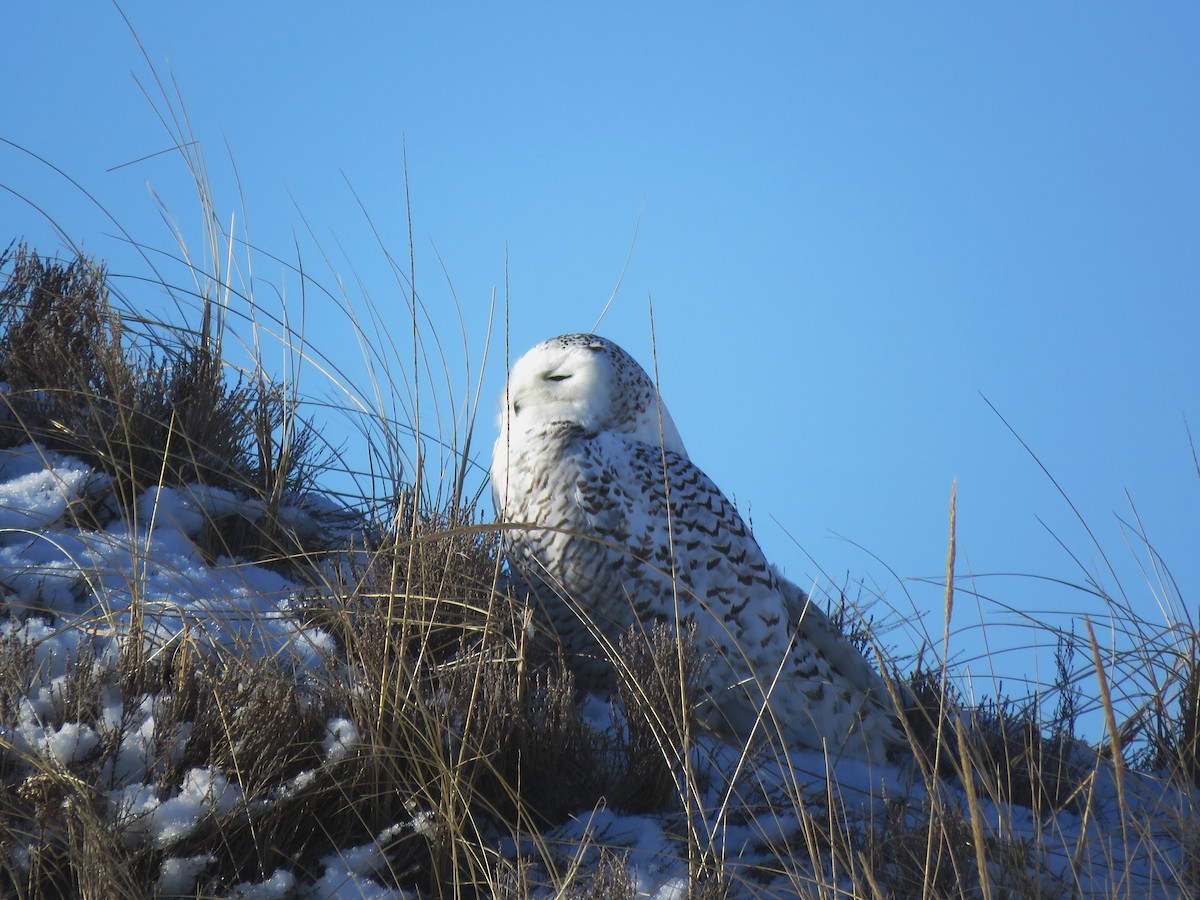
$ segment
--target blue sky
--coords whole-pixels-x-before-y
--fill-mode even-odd
[[[1200,578],[1200,483],[1183,422],[1200,434],[1200,62],[1200,14],[1191,4],[905,5],[712,4],[496,5],[246,3],[122,4],[160,74],[173,73],[214,182],[218,210],[263,249],[294,262],[298,251],[318,280],[364,286],[404,342],[410,328],[395,279],[354,195],[362,201],[387,250],[409,267],[403,155],[406,149],[419,291],[445,343],[462,344],[450,283],[475,357],[483,346],[492,291],[507,295],[512,356],[548,335],[591,328],[632,256],[601,331],[650,364],[649,296],[653,298],[661,389],[693,457],[749,514],[766,552],[798,582],[863,580],[911,619],[915,610],[940,629],[941,591],[907,579],[943,573],[948,499],[957,478],[960,581],[1020,611],[1089,613],[1105,632],[1105,610],[1087,594],[1005,572],[1082,582],[1093,571],[1111,591],[1115,582],[1066,502],[982,398],[987,397],[1035,451],[1092,528],[1135,607],[1154,622],[1163,618],[1115,517],[1137,514],[1192,605]],[[0,136],[51,161],[80,183],[137,240],[164,250],[174,246],[148,187],[160,197],[195,246],[201,216],[177,154],[141,159],[171,145],[134,76],[156,97],[147,62],[113,6],[26,3],[6,14],[8,98]],[[0,144],[0,185],[2,229],[50,251],[61,244],[36,204],[70,237],[126,275],[147,272],[88,198],[25,153]],[[1013,624],[1020,617],[960,596],[956,624],[987,621],[991,667],[1006,679],[1051,674],[1048,636]],[[349,367],[358,356],[343,315],[313,293],[305,311],[309,342]],[[296,321],[298,282],[261,256],[253,274],[261,297],[285,288]],[[496,352],[484,381],[486,412],[476,447],[489,447],[504,355]],[[163,292],[128,280],[125,293],[151,310],[164,304]],[[977,628],[951,646],[964,661],[985,651]],[[328,393],[316,372],[300,388]]]

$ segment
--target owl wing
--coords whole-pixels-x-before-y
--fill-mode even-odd
[[[680,611],[692,618],[708,649],[715,651],[710,689],[720,716],[709,722],[745,735],[751,728],[768,693],[776,720],[786,733],[808,745],[820,747],[824,741],[838,752],[843,748],[855,756],[882,759],[888,749],[902,744],[883,679],[806,594],[772,567],[736,509],[715,484],[685,456],[650,447],[634,453],[644,496],[669,496],[670,542],[664,536],[663,512],[657,513],[659,544],[665,548],[660,556],[674,566]],[[659,599],[660,613],[671,614],[675,600],[669,595]]]
[[[793,624],[798,642],[804,642],[811,646],[822,656],[828,660],[832,670],[857,690],[878,692],[881,697],[887,689],[881,676],[833,623],[825,612],[800,588],[789,580],[777,574],[777,578],[788,608],[789,620]]]
[[[741,651],[746,666],[773,660],[776,665],[787,647],[790,615],[776,575],[738,511],[712,480],[685,455],[637,442],[630,448],[628,472],[623,480],[634,485],[641,499],[636,508],[640,518],[630,533],[641,534],[643,551],[649,551],[657,588],[654,613],[671,618],[676,605],[697,624],[699,635],[715,647]]]
[[[777,661],[775,654],[793,634],[795,643],[811,647],[816,658],[827,661],[831,676],[862,690],[883,690],[883,683],[878,673],[802,589],[781,575],[769,562],[735,507],[708,476],[685,456],[651,447],[642,479],[657,477],[661,485],[669,485],[674,561],[677,576],[686,583],[692,595],[712,613],[717,613],[748,648],[760,648],[754,655]],[[655,456],[658,471],[653,473]]]

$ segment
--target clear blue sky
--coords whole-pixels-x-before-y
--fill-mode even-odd
[[[512,355],[551,334],[590,328],[616,284],[641,216],[631,263],[601,331],[649,363],[648,296],[653,296],[662,391],[693,457],[750,515],[768,554],[802,585],[819,576],[810,556],[835,578],[865,579],[910,613],[904,586],[938,631],[941,592],[891,578],[942,574],[950,483],[958,478],[959,575],[1005,572],[1085,580],[1057,537],[1113,590],[1098,553],[1050,483],[979,395],[986,395],[1039,455],[1093,528],[1135,604],[1154,622],[1162,618],[1115,517],[1131,517],[1126,490],[1194,612],[1200,581],[1200,488],[1183,421],[1200,437],[1200,16],[1194,4],[812,5],[237,3],[168,4],[130,0],[123,5],[160,72],[172,71],[211,170],[221,215],[243,214],[228,155],[235,161],[254,243],[294,262],[298,240],[308,271],[332,282],[300,219],[303,213],[353,294],[356,277],[395,318],[397,341],[409,328],[393,278],[346,182],[359,194],[389,250],[408,265],[402,147],[407,149],[419,290],[447,345],[461,344],[444,262],[476,354],[484,341],[491,292],[508,284]],[[140,242],[173,247],[146,185],[153,187],[194,241],[200,220],[183,165],[171,154],[110,170],[168,147],[170,140],[132,76],[150,85],[150,71],[115,8],[102,4],[21,4],[5,13],[7,94],[1,136],[45,157],[74,177]],[[0,146],[0,184],[20,192],[118,272],[146,273],[87,199],[40,164]],[[1085,594],[1023,578],[979,578],[976,588],[1020,610],[1105,613]],[[1032,630],[996,628],[987,637],[1003,677],[1051,673],[1048,654],[1029,655]],[[314,295],[308,311],[308,340],[349,366],[358,355],[339,316]],[[54,249],[53,230],[30,205],[0,194],[0,231]],[[484,386],[487,410],[476,447],[487,453],[504,357],[495,353]],[[260,256],[254,274],[262,297],[282,282],[281,267]],[[125,293],[152,308],[163,292],[129,283]],[[975,631],[954,643],[963,659],[982,651]],[[959,625],[980,619],[966,595],[955,613]],[[316,372],[301,387],[327,392]],[[988,605],[987,622],[1014,620]]]

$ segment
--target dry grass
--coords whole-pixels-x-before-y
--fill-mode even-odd
[[[79,726],[98,735],[90,752],[61,762],[9,747],[0,761],[0,814],[6,834],[0,884],[12,896],[144,896],[169,859],[198,859],[194,891],[214,896],[285,869],[300,881],[321,877],[320,859],[348,847],[375,844],[377,882],[434,896],[527,896],[546,889],[565,897],[634,896],[624,851],[598,843],[560,842],[555,830],[579,811],[609,809],[675,820],[693,897],[743,896],[784,877],[799,896],[829,897],[849,883],[862,896],[1061,896],[1074,890],[1040,844],[995,821],[995,810],[1025,809],[1047,823],[1061,812],[1089,816],[1093,781],[1110,768],[1118,780],[1151,768],[1193,786],[1197,779],[1197,684],[1195,650],[1179,659],[1174,703],[1148,703],[1141,748],[1134,754],[1102,677],[1096,684],[1111,723],[1107,751],[1086,753],[1074,732],[1081,699],[1073,635],[1061,636],[1055,714],[1043,721],[1039,698],[966,704],[943,663],[921,664],[893,683],[911,736],[913,787],[866,813],[830,782],[815,796],[779,746],[746,747],[735,763],[744,774],[773,763],[789,774],[780,791],[758,796],[730,783],[715,825],[708,803],[716,761],[696,754],[713,745],[690,717],[705,660],[689,634],[664,625],[627,634],[613,654],[618,690],[612,728],[585,721],[571,671],[531,607],[504,587],[496,535],[473,506],[423,502],[422,497],[462,496],[400,483],[384,503],[365,497],[361,526],[334,560],[270,535],[269,519],[243,519],[238,537],[228,521],[211,520],[197,537],[209,557],[228,555],[306,573],[302,619],[331,633],[337,648],[324,673],[298,674],[284,659],[215,651],[185,637],[151,654],[135,628],[126,635],[117,668],[106,668],[84,642],[65,665],[61,694],[46,727]],[[22,247],[8,256],[0,365],[11,386],[8,442],[33,440],[82,456],[112,479],[111,501],[72,518],[78,527],[94,529],[134,508],[139,492],[161,486],[208,482],[262,501],[271,495],[251,454],[222,451],[220,466],[195,446],[213,423],[254,422],[264,402],[256,392],[209,380],[186,415],[169,415],[173,366],[138,361],[128,348],[119,316],[107,305],[103,269],[87,260],[48,262]],[[137,805],[110,807],[119,759],[152,707],[156,729],[146,752],[155,795],[163,801],[188,788],[197,770],[221,774],[233,797],[180,839],[162,845],[142,836]],[[34,646],[11,635],[0,642],[0,729],[8,726],[37,677]],[[758,845],[753,866],[728,857],[719,833],[769,809],[786,831]],[[54,324],[73,357],[20,358],[23,347],[46,348],[31,319]],[[354,736],[345,752],[329,753],[331,721],[348,721]],[[1196,884],[1197,862],[1190,856],[1177,869],[1179,884]],[[104,720],[114,691],[128,714],[118,723]],[[307,482],[278,472],[271,482],[294,492]],[[945,619],[949,630],[955,584],[949,578]],[[869,628],[857,637],[863,648],[875,646]],[[248,424],[238,446],[255,446]],[[186,345],[173,360],[196,359]]]
[[[428,897],[635,897],[631,850],[581,826],[614,811],[660,824],[671,842],[688,896],[1047,897],[1082,895],[1105,855],[1091,847],[1100,783],[1117,780],[1125,844],[1153,853],[1151,828],[1171,829],[1183,854],[1165,865],[1162,887],[1184,894],[1200,887],[1199,820],[1189,806],[1148,825],[1135,797],[1139,777],[1167,786],[1200,787],[1200,639],[1153,631],[1121,597],[1110,603],[1136,640],[1126,656],[1060,631],[1057,679],[1042,695],[967,703],[948,665],[956,595],[952,499],[942,635],[906,670],[885,672],[910,739],[911,756],[876,797],[857,797],[832,774],[811,771],[769,733],[750,746],[731,747],[704,732],[691,717],[706,660],[689,630],[662,624],[631,630],[610,653],[617,689],[607,723],[585,717],[572,671],[533,605],[507,582],[495,532],[468,475],[478,395],[456,399],[436,335],[424,337],[413,273],[394,268],[411,317],[411,347],[369,303],[360,312],[334,292],[363,339],[371,384],[359,391],[284,321],[267,321],[248,287],[242,291],[253,364],[234,370],[226,355],[235,268],[194,266],[197,323],[190,330],[128,319],[112,307],[105,268],[90,258],[47,259],[16,243],[0,259],[0,379],[8,383],[0,439],[7,448],[30,442],[79,457],[100,473],[65,517],[88,534],[144,514],[138,500],[164,487],[208,485],[249,502],[209,515],[191,539],[204,559],[270,566],[303,587],[296,621],[332,636],[326,659],[302,671],[287,653],[206,641],[202,623],[182,627],[169,641],[150,640],[133,570],[129,622],[97,613],[91,632],[119,635],[115,665],[78,636],[41,725],[95,735],[87,750],[61,759],[8,739],[43,672],[37,642],[19,636],[19,616],[64,625],[48,610],[8,608],[0,648],[0,897],[134,897],[172,895],[157,879],[172,866],[193,867],[185,896],[221,896],[285,870],[302,885],[323,877],[324,858],[367,846],[373,882]],[[268,373],[260,342],[267,333],[324,374],[356,412],[370,457],[366,472],[341,471],[370,488],[350,497],[353,528],[299,530],[285,513],[341,463],[304,419],[294,372],[279,382]],[[227,786],[195,828],[154,840],[145,800],[170,801],[195,785],[199,772]],[[232,259],[235,240],[218,226],[203,161],[188,134],[178,134],[205,210],[209,260]],[[872,658],[879,638],[840,592],[839,622]],[[1081,707],[1102,708],[1108,733],[1094,749],[1075,734]],[[1113,665],[1145,673],[1140,701],[1112,697]],[[1107,859],[1112,896],[1138,895],[1115,854]],[[1086,822],[1063,865],[1060,815]],[[128,748],[141,741],[145,778],[128,775]],[[80,567],[81,593],[96,592],[97,574]],[[304,290],[320,287],[296,265]]]
[[[204,485],[233,490],[258,500],[261,514],[248,521],[243,513],[210,520],[202,544],[211,557],[220,554],[283,562],[315,546],[299,540],[278,517],[280,504],[309,490],[321,462],[312,430],[298,416],[284,389],[259,370],[250,378],[230,379],[222,355],[223,334],[210,300],[201,305],[199,328],[193,333],[144,336],[140,343],[110,302],[105,268],[89,258],[45,259],[24,245],[12,245],[0,258],[5,281],[0,290],[0,380],[7,383],[0,426],[0,442],[8,446],[31,441],[84,459],[107,477],[86,504],[71,511],[83,526],[101,528],[115,519],[136,520],[135,501],[147,488]],[[142,349],[152,338],[159,352]]]

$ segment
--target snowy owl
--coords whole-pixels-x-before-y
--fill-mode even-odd
[[[777,727],[788,742],[878,761],[903,742],[882,679],[805,594],[772,567],[731,502],[691,460],[652,379],[630,355],[608,340],[588,333],[554,337],[535,346],[513,365],[505,392],[491,467],[491,483],[498,516],[505,525],[502,544],[514,570],[525,577],[546,606],[567,652],[577,660],[611,659],[618,640],[633,623],[683,620],[695,623],[698,643],[709,657],[701,716],[718,733],[747,738],[768,701],[767,730]]]

